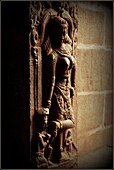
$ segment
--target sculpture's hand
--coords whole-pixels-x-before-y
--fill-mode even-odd
[[[42,114],[46,116],[50,115],[49,114],[49,108],[42,108]]]
[[[49,109],[50,108],[42,108],[42,113],[44,116],[44,128],[46,129],[48,121]]]

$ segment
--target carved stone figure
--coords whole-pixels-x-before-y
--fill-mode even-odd
[[[67,137],[66,135],[64,147],[69,154],[71,154],[73,149],[74,148],[77,152],[77,147],[74,143],[72,138],[72,134],[70,130],[67,131]]]
[[[56,2],[57,4],[56,6],[53,2],[51,3],[47,3],[48,8],[49,9],[45,10],[46,5],[39,5],[40,11],[39,23],[39,30],[40,34],[35,34],[36,29],[32,29],[32,37],[31,42],[32,46],[37,47],[41,47],[42,55],[42,107],[40,112],[36,106],[35,109],[41,117],[42,121],[38,124],[44,123],[40,127],[42,128],[36,130],[38,148],[36,152],[36,162],[38,168],[46,168],[55,165],[52,163],[60,163],[66,160],[71,159],[73,150],[72,151],[72,146],[77,152],[77,148],[73,142],[72,133],[69,129],[75,128],[74,114],[72,108],[72,99],[74,95],[76,74],[76,63],[75,58],[73,55],[73,45],[74,39],[73,41],[74,26],[76,26],[72,20],[71,15],[70,17],[69,10],[73,14],[74,11],[73,8],[68,8],[69,5],[67,1],[66,3]],[[42,18],[41,12],[43,8],[44,15]],[[32,43],[32,39],[34,40]],[[38,99],[37,97],[34,99]]]
[[[48,134],[44,131],[40,132],[42,133],[38,133],[38,152],[35,154],[37,154],[36,159],[37,163],[37,167],[39,168],[44,167],[42,168],[47,168],[48,166],[48,162],[44,155],[44,151],[46,147],[49,142],[50,135]]]
[[[45,86],[43,90],[44,90],[43,103],[43,107],[49,109],[48,126],[47,130],[49,134],[53,134],[54,128],[52,130],[52,125],[50,125],[55,123],[55,127],[57,130],[57,134],[53,141],[52,145],[53,149],[52,158],[54,162],[62,160],[62,156],[61,153],[63,149],[63,131],[66,129],[75,127],[74,126],[73,113],[71,105],[71,97],[72,97],[75,86],[75,60],[73,56],[71,55],[72,51],[72,41],[69,35],[68,34],[68,25],[69,27],[67,20],[66,20],[60,16],[55,16],[50,19],[50,20],[47,26],[48,36],[49,41],[51,46],[47,53],[44,53],[48,55],[45,58],[45,69],[44,82]]]

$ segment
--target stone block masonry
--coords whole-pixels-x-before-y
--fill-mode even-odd
[[[97,91],[108,90],[112,90],[112,53],[111,51],[107,51],[103,49],[98,49],[100,48],[96,46],[96,48],[92,47],[92,49],[90,48],[85,46],[85,47],[77,50],[77,86],[78,86],[77,88],[78,92],[86,91]]]
[[[112,60],[112,22],[113,24],[112,15],[112,6],[113,6],[112,2],[78,2],[78,14],[79,18],[78,35],[78,43],[77,50],[75,49],[77,57],[77,72],[76,83],[77,87],[76,88],[77,94],[76,98],[77,102],[77,107],[78,107],[76,115],[77,115],[77,143],[80,155],[87,153],[96,149],[103,146],[112,145],[112,86],[112,73],[113,69]]]

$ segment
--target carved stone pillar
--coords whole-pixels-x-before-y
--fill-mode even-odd
[[[72,132],[74,133],[76,126],[74,128],[74,123],[77,120],[72,121],[71,114],[68,118],[69,109],[71,104],[73,108],[73,97],[70,97],[71,93],[73,93],[73,88],[75,88],[75,70],[74,66],[76,57],[75,55],[77,39],[78,22],[77,7],[77,2],[44,2],[34,1],[30,3],[30,32],[29,36],[30,54],[30,118],[31,124],[30,131],[31,153],[31,159],[37,168],[72,168],[77,166],[77,148],[75,142],[73,138]],[[59,114],[58,108],[55,107],[55,117],[57,112],[58,117],[62,115],[64,118],[52,118],[51,112],[53,112],[53,102],[54,102],[60,105],[61,111],[64,104],[64,111],[68,112]],[[57,70],[60,70],[62,67],[58,69],[59,65],[59,60],[62,55],[65,59],[65,64],[69,65],[69,69],[58,73]],[[54,150],[56,145],[60,149],[60,153],[59,157],[58,162],[53,161],[54,159]],[[67,96],[67,89],[64,88],[69,88],[67,84],[71,83],[72,88],[70,88],[70,92]],[[50,30],[57,30],[56,23],[60,29],[56,33]],[[63,74],[64,78],[60,82],[59,75]],[[61,82],[64,87],[63,91],[59,89]],[[59,145],[56,144],[58,140]],[[53,96],[55,96],[56,102]],[[52,57],[50,61],[50,56]],[[64,61],[63,66],[64,68]],[[57,37],[60,36],[60,38]],[[48,77],[45,76],[48,75]]]

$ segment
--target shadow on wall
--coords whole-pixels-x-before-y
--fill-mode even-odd
[[[81,168],[85,169],[87,168],[96,169],[94,168],[98,169],[96,168],[103,169],[101,168],[112,169],[113,167],[113,151],[112,147],[107,147],[109,146],[105,147],[104,147],[96,150],[92,152],[87,154],[87,155],[80,157],[79,158],[79,162],[78,167]]]

